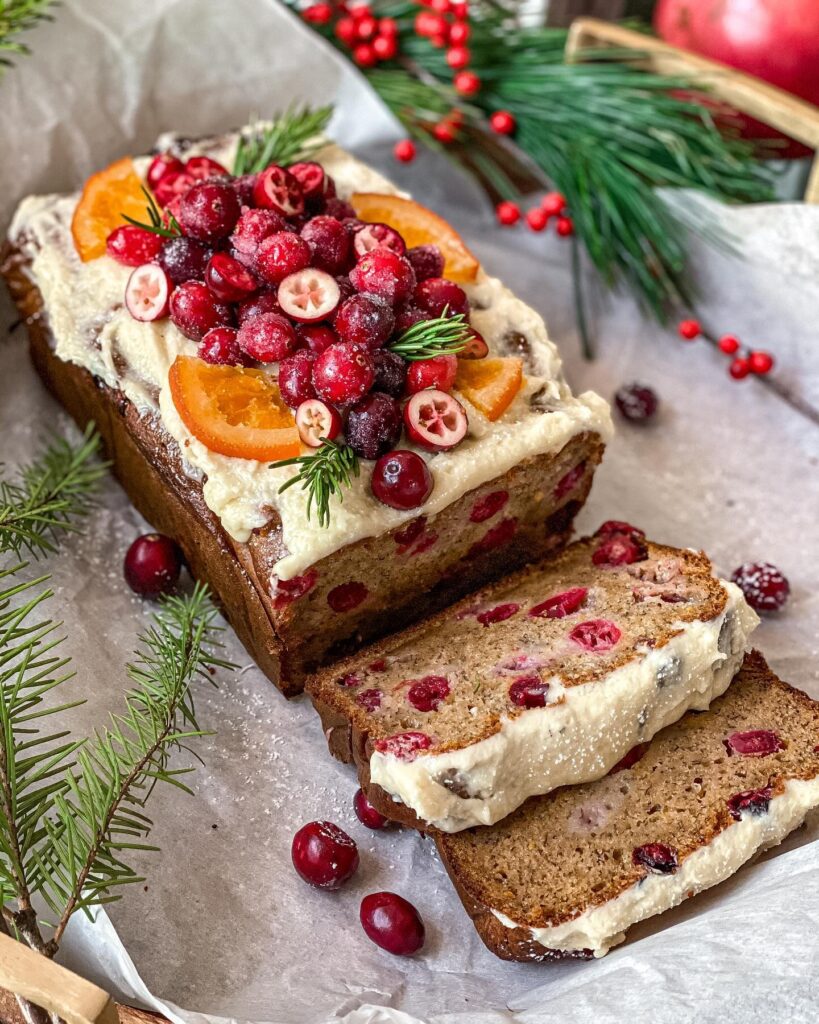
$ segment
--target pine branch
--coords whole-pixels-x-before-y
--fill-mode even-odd
[[[146,212],[148,221],[140,221],[125,214],[121,214],[124,220],[132,225],[154,234],[167,238],[179,237],[183,233],[180,226],[174,215],[169,213],[163,213],[158,206],[154,197],[143,184],[141,188],[147,200]],[[167,223],[165,219],[167,215]]]
[[[307,159],[325,144],[322,135],[328,125],[333,109],[331,105],[313,109],[306,105],[300,108],[294,107],[286,111],[268,124],[261,124],[242,133],[239,140],[233,171],[236,176],[260,172],[273,163],[286,165]]]
[[[343,502],[343,490],[351,486],[353,476],[358,476],[360,471],[358,457],[349,445],[338,444],[326,438],[322,438],[322,445],[313,453],[275,462],[269,468],[299,465],[299,471],[279,488],[280,493],[299,483],[308,493],[306,513],[309,520],[314,503],[320,527],[328,527],[330,520],[330,499],[334,494]]]
[[[455,354],[463,350],[472,333],[464,314],[448,316],[446,307],[441,316],[414,324],[389,346],[391,350],[409,361],[426,360],[437,356]]]
[[[54,0],[0,0],[0,65],[8,66],[12,63],[7,55],[12,54],[22,55],[30,52],[26,45],[15,38],[21,33],[29,30],[41,21],[51,19],[51,10],[55,5]]]

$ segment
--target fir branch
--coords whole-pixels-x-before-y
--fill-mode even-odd
[[[447,316],[447,307],[440,317],[418,322],[402,333],[398,339],[389,346],[391,350],[409,361],[419,361],[442,355],[456,354],[464,349],[472,331],[464,315]]]
[[[122,218],[130,224],[157,235],[167,238],[172,238],[182,235],[182,229],[173,214],[162,212],[158,206],[154,197],[143,184],[141,187],[147,201],[146,213],[148,221],[139,221],[123,213]]]
[[[287,165],[309,158],[325,144],[322,135],[328,125],[333,108],[329,105],[314,109],[306,105],[300,108],[294,107],[286,111],[271,122],[257,125],[245,131],[240,135],[232,173],[238,176],[260,172],[273,163]]]
[[[11,65],[10,54],[22,55],[30,52],[28,46],[15,39],[21,33],[27,31],[43,20],[51,20],[51,10],[55,5],[54,0],[0,0],[0,65]]]
[[[271,463],[270,469],[298,464],[300,470],[279,488],[279,494],[298,483],[308,494],[306,514],[309,521],[313,504],[316,508],[319,525],[326,528],[330,521],[330,499],[334,494],[343,502],[343,490],[351,486],[353,476],[358,476],[360,471],[358,457],[349,445],[338,444],[326,438],[321,438],[322,445],[313,453]]]

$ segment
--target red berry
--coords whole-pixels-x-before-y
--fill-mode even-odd
[[[337,22],[335,28],[335,34],[342,42],[349,46],[353,44],[357,37],[357,27],[353,18],[349,17],[342,17]]]
[[[743,813],[748,811],[752,816],[767,813],[773,793],[773,788],[770,784],[764,787],[738,793],[729,798],[727,802],[728,809],[735,820],[741,820]]]
[[[685,340],[693,340],[701,334],[701,324],[696,320],[692,319],[688,319],[680,322],[678,326],[678,332],[681,338]]]
[[[352,581],[334,587],[327,595],[327,603],[332,610],[337,613],[344,613],[352,610],[359,606],[369,595],[368,588],[362,583],[358,581]]]
[[[476,331],[473,328],[471,334],[467,339],[463,347],[458,353],[458,359],[482,359],[486,357],[489,351],[487,343],[481,335]]]
[[[181,160],[168,153],[162,153],[154,157],[149,166],[146,176],[146,181],[149,189],[154,190],[165,175],[169,173],[182,173],[185,169]]]
[[[349,11],[354,20],[357,22],[361,19],[372,16],[372,12],[368,3],[358,3],[349,7]]]
[[[612,649],[617,643],[621,636],[621,631],[614,623],[603,619],[596,619],[583,622],[574,627],[569,634],[569,639],[585,650],[594,653],[602,653]]]
[[[335,187],[331,178],[327,176],[321,165],[312,161],[303,161],[289,166],[288,171],[299,183],[305,200],[309,203],[320,200],[335,194]]]
[[[295,328],[287,318],[278,313],[264,313],[246,319],[240,326],[237,337],[239,345],[247,355],[263,363],[279,362],[296,350],[298,342]]]
[[[449,28],[448,37],[450,45],[458,46],[466,43],[470,37],[471,31],[469,24],[464,21],[454,21]]]
[[[439,706],[446,698],[450,691],[450,686],[448,681],[445,677],[437,675],[429,675],[411,683],[407,693],[408,703],[417,710],[423,713],[437,711]]]
[[[632,855],[632,862],[637,866],[642,866],[655,873],[666,874],[674,873],[678,867],[678,855],[675,849],[663,843],[649,843],[634,849]]]
[[[653,418],[657,411],[659,403],[656,393],[648,386],[635,383],[619,388],[615,395],[615,403],[621,415],[630,422],[644,422]]]
[[[130,545],[124,559],[124,576],[130,588],[141,597],[154,598],[172,591],[179,578],[182,562],[181,554],[173,539],[161,534],[151,533],[139,537]]]
[[[182,196],[179,212],[179,220],[185,234],[203,242],[213,242],[228,236],[233,230],[240,216],[241,206],[238,196],[230,184],[219,181],[203,181],[195,184]]]
[[[565,197],[559,192],[546,193],[541,202],[541,207],[548,216],[555,216],[559,215],[563,212],[567,205]]]
[[[507,200],[497,204],[496,209],[496,216],[500,224],[507,226],[515,225],[520,218],[521,214],[519,206],[515,203]]]
[[[471,59],[471,55],[470,50],[465,46],[461,45],[452,46],[447,50],[446,57],[447,65],[456,70],[465,68],[469,63]]]
[[[316,354],[306,349],[301,349],[281,359],[278,370],[278,384],[282,399],[290,408],[295,408],[310,399],[314,399],[316,395],[312,380],[312,372]]]
[[[371,355],[364,346],[336,343],[317,356],[313,371],[313,382],[318,396],[333,404],[340,405],[349,405],[358,401],[371,389],[375,375],[375,370]]]
[[[494,112],[491,116],[489,120],[491,128],[497,133],[506,135],[511,134],[515,131],[516,125],[516,121],[513,115],[509,111],[503,110]]]
[[[480,540],[473,544],[467,553],[466,558],[471,559],[479,557],[484,554],[502,547],[512,540],[517,531],[518,521],[514,516],[502,520],[491,528],[487,532]]]
[[[578,611],[584,605],[588,592],[587,588],[577,587],[555,595],[532,607],[528,613],[530,617],[563,618]]]
[[[353,248],[357,257],[361,257],[378,248],[386,248],[402,256],[406,251],[406,245],[400,234],[394,229],[383,223],[366,223],[356,228],[353,240]]]
[[[309,322],[327,319],[334,311],[338,305],[341,290],[335,279],[325,271],[309,268],[290,274],[280,282],[277,292],[277,298],[284,312],[294,320],[302,322]]]
[[[206,267],[205,282],[215,298],[223,302],[237,302],[247,298],[259,289],[259,282],[251,272],[240,262],[224,252],[215,252]]]
[[[444,40],[448,32],[448,23],[446,19],[443,15],[427,11],[417,13],[414,24],[416,34],[427,38],[440,37]]]
[[[312,265],[333,274],[338,273],[347,267],[351,256],[351,242],[349,233],[339,220],[329,216],[320,215],[310,219],[302,228],[300,234],[302,239],[306,241],[312,253]]]
[[[274,313],[281,314],[282,310],[273,291],[264,291],[238,304],[237,309],[237,320],[240,325],[252,317],[265,313]]]
[[[429,314],[425,311],[419,308],[412,300],[402,305],[396,312],[396,316],[395,333],[400,336],[416,324],[429,319]]]
[[[334,11],[331,3],[327,2],[319,2],[309,6],[302,11],[302,17],[311,24],[324,25],[328,24],[332,19]]]
[[[761,757],[770,755],[785,749],[785,745],[776,732],[769,730],[751,730],[742,732],[734,732],[725,739],[723,743],[729,755],[737,754],[741,756]]]
[[[423,244],[407,250],[406,255],[416,275],[416,281],[421,282],[433,278],[441,278],[444,272],[445,261],[439,246],[432,244]]]
[[[241,213],[231,237],[231,242],[236,256],[248,266],[253,267],[258,248],[265,239],[279,232],[284,232],[287,225],[286,220],[277,212],[265,209],[245,208]]]
[[[282,231],[271,234],[262,240],[256,251],[256,267],[260,275],[269,282],[279,284],[285,277],[307,268],[311,261],[311,250],[307,242],[292,232]]]
[[[134,267],[154,261],[160,252],[163,240],[161,236],[134,225],[127,224],[114,229],[108,236],[106,243],[106,253],[121,264]]]
[[[388,819],[383,815],[370,803],[362,789],[358,789],[353,800],[353,805],[355,813],[360,822],[368,828],[375,830],[381,830],[389,824]]]
[[[319,448],[323,443],[324,439],[333,440],[337,437],[341,430],[342,424],[341,418],[335,409],[315,397],[301,403],[296,410],[295,420],[301,441],[310,447]]]
[[[537,232],[543,231],[548,224],[549,216],[541,207],[535,207],[526,212],[525,219],[527,224],[532,231]]]
[[[295,834],[291,849],[291,855],[294,868],[303,880],[314,886],[330,890],[338,890],[355,872],[360,864],[357,847],[353,839],[333,823],[325,821],[315,821],[305,825]]]
[[[166,172],[153,189],[156,200],[160,207],[166,208],[175,200],[181,197],[196,183],[196,179],[190,174],[185,171],[172,171]]]
[[[178,329],[187,337],[196,341],[200,341],[211,328],[231,324],[231,312],[229,307],[218,302],[214,298],[205,284],[199,281],[186,281],[178,286],[170,296],[170,311],[171,319]]]
[[[371,485],[374,496],[383,504],[399,510],[408,510],[416,508],[424,504],[432,492],[434,484],[431,472],[423,459],[414,452],[406,450],[396,450],[381,457],[375,464]]]
[[[509,699],[514,705],[528,709],[545,706],[549,684],[536,674],[532,674],[520,677],[513,682],[509,689]]]
[[[356,18],[356,35],[358,39],[364,41],[369,40],[375,35],[377,28],[377,20],[370,14],[366,14]]]
[[[375,392],[366,396],[350,410],[345,431],[346,441],[360,458],[374,460],[391,450],[400,438],[402,429],[402,419],[400,406],[395,399],[386,394]]]
[[[482,84],[478,75],[472,71],[462,70],[455,75],[453,82],[455,90],[461,95],[466,96],[471,96],[477,94],[480,90]]]
[[[740,342],[735,336],[729,335],[725,335],[719,339],[718,344],[719,349],[726,355],[733,355],[740,349]]]
[[[185,171],[197,181],[202,181],[213,178],[228,177],[229,173],[223,165],[207,156],[201,155],[188,158],[185,163]]]
[[[423,922],[414,906],[399,895],[389,892],[378,892],[367,896],[361,901],[360,914],[361,924],[368,937],[378,946],[395,955],[409,956],[421,949],[424,943],[425,933]]]
[[[355,698],[356,703],[367,711],[372,712],[380,708],[383,695],[382,691],[376,688],[370,688],[358,693]]]
[[[428,4],[432,10],[444,15],[450,13],[451,9],[451,4],[450,0],[428,0]]]
[[[334,217],[339,220],[356,219],[356,212],[353,206],[349,202],[340,199],[334,196],[328,199],[325,205],[325,214]]]
[[[749,368],[752,374],[764,375],[770,372],[774,364],[774,359],[770,354],[764,351],[752,351],[748,357]]]
[[[398,36],[399,28],[397,21],[391,17],[383,17],[379,19],[378,26],[378,31],[380,35],[388,37],[391,36]]]
[[[469,518],[471,522],[479,523],[487,520],[491,518],[504,508],[509,499],[509,494],[507,490],[492,491],[476,501],[471,510]]]
[[[430,748],[432,744],[431,738],[423,732],[410,731],[393,735],[375,742],[375,748],[377,752],[389,754],[400,760],[409,762],[415,760],[419,751]]]
[[[468,428],[468,421],[465,408],[451,395],[437,389],[427,389],[412,395],[403,410],[404,423],[408,438],[414,443],[430,451],[444,451],[452,449],[464,439]]]
[[[468,315],[470,310],[469,300],[463,288],[448,279],[439,277],[426,279],[418,284],[414,292],[414,301],[421,309],[426,311],[432,317],[439,317],[444,315],[445,309],[450,316],[458,314]]]
[[[429,388],[437,389],[441,391],[450,391],[455,381],[458,369],[458,362],[455,355],[447,354],[422,360],[418,360],[411,363],[408,369],[406,379],[406,393],[411,395]]]
[[[299,325],[298,331],[300,339],[305,342],[310,350],[318,354],[324,351],[331,345],[339,341],[338,335],[329,327],[322,325]]]
[[[557,501],[572,492],[583,478],[586,470],[586,463],[584,460],[571,469],[559,480],[554,489],[554,496]]]
[[[385,393],[397,398],[403,395],[408,363],[396,353],[385,349],[378,349],[373,352],[373,358],[375,370],[374,390]]]
[[[445,119],[435,124],[432,130],[432,134],[436,140],[445,145],[452,143],[455,139],[457,135],[457,130],[451,121]]]
[[[604,539],[609,539],[614,536],[620,534],[627,536],[636,541],[645,538],[645,532],[639,528],[633,526],[625,521],[607,520],[596,530],[595,535]]]
[[[273,600],[274,608],[279,609],[288,606],[311,591],[318,579],[318,572],[312,570],[301,576],[294,577],[289,580],[276,579],[276,583]]]
[[[416,281],[414,272],[408,260],[389,249],[378,248],[360,258],[355,267],[350,271],[349,279],[357,291],[378,295],[394,306],[408,298],[413,291]]]
[[[245,365],[247,361],[237,341],[237,331],[230,327],[217,327],[208,331],[200,342],[197,354],[199,358],[209,363],[219,365],[233,365],[238,366]]]
[[[372,45],[366,43],[362,43],[353,47],[353,58],[358,65],[362,67],[373,67],[377,62],[377,57]]]
[[[380,61],[392,60],[396,55],[398,51],[398,44],[395,36],[383,36],[379,35],[372,41],[372,49],[376,57]]]
[[[467,0],[453,0],[451,7],[452,13],[456,19],[466,20],[469,16],[469,6]]]
[[[177,285],[190,280],[203,278],[208,261],[212,253],[212,249],[204,244],[193,239],[182,236],[164,240],[158,255],[155,260],[165,271],[172,282]]]
[[[572,219],[564,216],[557,217],[555,229],[558,236],[563,237],[568,237],[574,235],[574,225]]]
[[[171,282],[163,269],[155,263],[147,263],[132,270],[125,288],[125,305],[132,317],[140,322],[151,322],[165,317],[169,310],[169,298],[171,291]]]
[[[254,199],[258,207],[271,209],[285,217],[292,217],[301,214],[304,209],[304,197],[298,180],[285,169],[277,165],[273,165],[258,174],[254,186]]]
[[[736,357],[731,363],[729,367],[729,373],[732,378],[736,380],[744,379],[750,372],[750,364],[748,359],[741,357]]]
[[[507,602],[493,607],[477,614],[476,620],[484,626],[488,626],[495,623],[505,621],[515,615],[520,609],[519,603]]]
[[[592,563],[599,566],[613,567],[626,564],[630,564],[644,560],[647,556],[647,551],[644,541],[640,538],[635,539],[625,535],[615,534],[604,540],[595,550],[592,555]]]
[[[782,608],[787,601],[790,593],[790,586],[787,579],[776,566],[766,562],[759,563],[745,563],[735,570],[731,578],[740,588],[751,607],[758,612],[774,612]]]
[[[408,163],[415,159],[417,152],[415,144],[411,139],[404,139],[395,143],[393,150],[393,154],[398,161]]]

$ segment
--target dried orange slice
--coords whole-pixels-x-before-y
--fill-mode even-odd
[[[261,461],[276,460],[297,456],[300,452],[299,436],[292,413],[282,401],[276,379],[263,371],[225,365],[212,365],[194,357],[178,356],[169,372],[169,381],[174,404],[182,420],[194,436],[210,450],[224,455]]]
[[[147,200],[142,190],[142,182],[136,172],[131,158],[126,157],[113,163],[103,170],[91,176],[86,182],[73,216],[71,228],[74,243],[82,261],[90,261],[105,254],[108,235],[116,228],[124,224],[123,213],[140,221],[145,221]]]
[[[459,283],[475,281],[479,265],[478,261],[452,226],[434,212],[412,200],[393,195],[373,193],[354,193],[350,200],[359,218],[364,221],[384,223],[400,232],[408,247],[434,243],[440,248],[445,258],[444,276]]]
[[[521,359],[516,357],[495,357],[478,360],[458,361],[458,371],[454,386],[461,394],[491,421],[497,420],[506,410],[520,389],[523,380]]]

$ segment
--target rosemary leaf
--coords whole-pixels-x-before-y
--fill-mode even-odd
[[[334,495],[338,496],[339,501],[343,501],[343,491],[351,486],[353,477],[358,477],[360,470],[358,457],[349,445],[336,443],[326,438],[321,438],[322,445],[311,454],[278,461],[271,464],[270,469],[293,465],[300,467],[297,473],[279,488],[280,493],[299,483],[307,493],[307,517],[309,521],[314,505],[320,527],[326,528],[330,521],[330,498]]]
[[[307,159],[325,143],[321,137],[329,122],[333,108],[329,105],[314,109],[306,105],[300,108],[292,107],[269,123],[257,125],[240,134],[233,170],[234,175],[257,173],[274,163],[285,165]]]
[[[143,185],[142,190],[147,200],[147,222],[141,222],[125,214],[121,214],[124,220],[132,225],[162,237],[169,238],[180,236],[182,232],[179,223],[172,214],[168,214],[167,225],[164,221],[164,216],[151,193]]]
[[[441,316],[414,324],[389,346],[391,350],[409,361],[420,361],[442,355],[456,354],[463,350],[472,332],[464,315],[447,316],[447,307]]]

